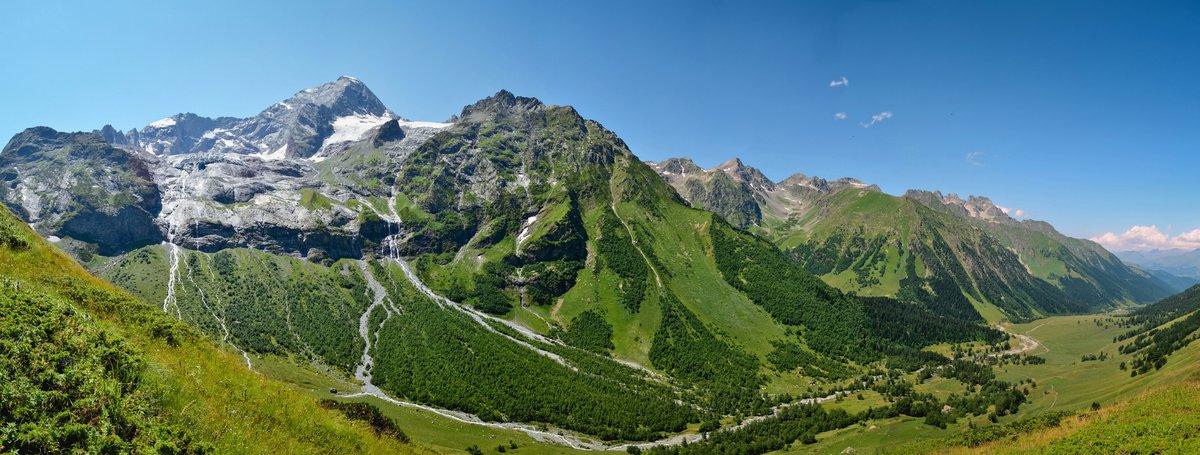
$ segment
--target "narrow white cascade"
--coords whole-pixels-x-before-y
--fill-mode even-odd
[[[374,362],[371,352],[372,348],[377,345],[380,331],[386,322],[394,316],[400,315],[400,310],[391,300],[386,290],[373,275],[366,261],[359,261],[358,265],[368,285],[368,293],[372,294],[372,302],[364,311],[359,320],[359,334],[364,342],[364,348],[358,365],[355,370],[355,378],[363,384],[363,393],[387,399],[386,394],[372,383],[372,377]],[[371,335],[370,318],[372,313],[381,306],[385,312],[385,317],[375,328],[374,336]]]
[[[174,234],[169,232],[167,242],[165,245],[169,253],[169,272],[166,298],[164,298],[162,310],[166,313],[170,313],[170,307],[174,306],[177,318],[182,319],[181,312],[175,292],[176,290],[176,282],[181,261],[181,256],[180,247],[174,243]]]

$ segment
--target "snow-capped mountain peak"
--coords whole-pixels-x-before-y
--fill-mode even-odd
[[[224,117],[215,119],[189,114],[180,114],[153,122],[142,129],[136,145],[153,154],[168,155],[209,152],[251,155],[266,159],[313,158],[330,145],[361,140],[366,132],[392,120],[400,121],[400,127],[419,128],[442,128],[449,124],[426,122],[409,122],[391,112],[364,83],[354,77],[342,76],[336,80],[297,92],[287,99],[273,104],[254,117],[242,119]]]

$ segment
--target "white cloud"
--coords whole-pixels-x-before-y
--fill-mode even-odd
[[[1180,234],[1174,238],[1177,243],[1189,245],[1187,248],[1195,247],[1200,244],[1200,229],[1196,229],[1191,231]]]
[[[1118,251],[1129,250],[1176,249],[1193,249],[1200,248],[1200,228],[1173,236],[1158,229],[1156,225],[1150,226],[1133,226],[1123,233],[1119,234],[1108,232],[1090,239],[1112,250]]]
[[[870,122],[860,122],[861,126],[865,128],[869,128],[877,124],[893,117],[893,113],[890,111],[884,111],[879,114],[873,115]]]
[[[848,80],[845,76],[841,76],[840,80],[834,80],[830,82],[829,87],[848,86],[849,82]]]
[[[838,112],[834,114],[834,118],[838,120],[844,120],[848,118],[848,117],[847,113],[843,112]]]
[[[1021,218],[1025,217],[1026,213],[1023,209],[1015,208],[1017,209],[1000,206],[997,206],[1002,212],[1015,218]]]
[[[967,163],[973,166],[983,166],[983,162],[982,160],[986,153],[978,151],[970,152],[965,155],[965,159]]]

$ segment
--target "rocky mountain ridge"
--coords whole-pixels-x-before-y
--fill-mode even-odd
[[[131,145],[161,156],[209,152],[257,155],[267,160],[277,160],[283,158],[310,158],[333,144],[356,140],[367,130],[394,119],[402,120],[386,108],[380,100],[358,79],[344,76],[334,81],[301,91],[286,100],[274,104],[253,117],[242,119],[228,117],[208,118],[189,113],[178,114],[149,124],[138,133],[136,140],[124,139]]]
[[[878,187],[850,178],[841,178],[833,181],[797,173],[777,183],[772,181],[756,168],[745,165],[740,159],[735,158],[710,169],[703,169],[687,158],[671,158],[660,162],[646,162],[649,166],[657,172],[685,198],[695,205],[723,216],[736,226],[746,228],[761,224],[764,217],[786,219],[804,211],[820,196],[842,188],[851,187],[879,191]]]

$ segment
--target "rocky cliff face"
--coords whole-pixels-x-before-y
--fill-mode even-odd
[[[39,127],[16,136],[0,157],[4,177],[3,200],[44,234],[93,245],[104,254],[116,254],[145,245],[166,242],[206,252],[242,246],[319,261],[381,253],[397,222],[405,220],[409,231],[394,247],[411,254],[454,250],[484,229],[497,239],[525,230],[518,257],[533,261],[580,261],[586,255],[577,199],[607,188],[608,168],[618,156],[631,156],[618,137],[566,107],[552,106],[503,91],[464,108],[454,124],[409,121],[392,114],[358,79],[346,78],[303,91],[249,119],[178,114],[125,134],[108,125],[92,133],[62,133]],[[64,178],[58,168],[76,169]]]
[[[744,229],[754,226],[762,226],[764,218],[786,220],[807,213],[819,198],[841,188],[850,187],[879,191],[878,187],[850,178],[843,178],[831,181],[820,178],[796,174],[778,183],[772,181],[756,168],[747,166],[739,159],[732,159],[706,171],[687,158],[671,158],[658,163],[652,162],[647,163],[688,201],[696,207],[712,211],[723,216],[733,224]]]
[[[1017,220],[1011,217],[1002,209],[997,206],[988,198],[980,196],[971,195],[965,200],[955,194],[944,195],[938,191],[908,190],[904,196],[918,201],[927,206],[959,216],[997,223],[1016,224]]]
[[[15,136],[0,153],[0,199],[43,234],[72,238],[97,245],[101,253],[108,254],[159,242],[163,237],[154,219],[162,206],[161,192],[154,182],[151,170],[159,163],[155,157],[133,150],[118,148],[104,141],[100,136],[84,133],[61,133],[48,128],[41,127],[29,129]]]

